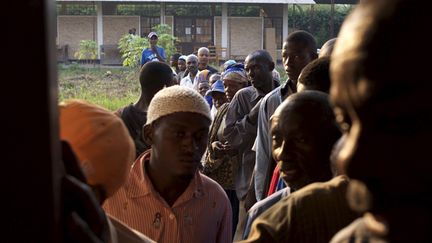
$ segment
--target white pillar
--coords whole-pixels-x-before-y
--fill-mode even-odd
[[[282,37],[283,37],[282,41],[283,43],[288,36],[288,8],[289,8],[288,4],[283,4],[283,18]]]
[[[161,24],[165,24],[165,11],[166,7],[165,2],[161,2],[160,5],[160,18],[161,18],[160,22]]]
[[[226,50],[221,52],[222,58],[224,58],[225,59],[227,55],[228,43],[228,10],[227,3],[222,3],[222,24],[221,29],[222,27],[221,42],[221,46],[222,50]]]
[[[98,53],[98,58],[100,61],[101,57],[101,45],[103,45],[103,20],[102,7],[102,3],[103,2],[100,1],[96,2],[97,18],[97,35]]]

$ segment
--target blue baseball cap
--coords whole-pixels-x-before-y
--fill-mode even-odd
[[[217,80],[207,92],[206,95],[208,95],[212,96],[213,92],[219,92],[224,94],[225,93],[224,88],[223,81],[221,80]]]

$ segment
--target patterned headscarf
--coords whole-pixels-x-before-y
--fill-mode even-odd
[[[210,71],[206,69],[205,70],[199,71],[194,79],[193,84],[194,82],[194,89],[198,91],[199,84],[203,82],[203,81],[207,81],[208,83],[210,76]]]
[[[222,79],[227,79],[235,81],[241,83],[247,83],[248,81],[247,75],[244,69],[244,66],[245,65],[237,63],[239,64],[234,64],[228,67],[225,71],[222,76]]]

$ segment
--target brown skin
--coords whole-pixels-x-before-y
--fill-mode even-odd
[[[205,96],[206,92],[210,89],[210,86],[208,82],[204,81],[200,83],[199,83],[198,87],[199,93],[203,96]]]
[[[365,194],[355,198],[361,203],[351,202],[351,206],[357,210],[363,203],[369,207],[359,209],[368,210],[376,224],[387,225],[388,231],[383,230],[379,233],[387,236],[389,242],[430,242],[430,230],[432,226],[430,204],[431,186],[430,139],[432,135],[430,120],[432,106],[429,100],[431,83],[423,71],[430,69],[430,63],[419,61],[419,52],[405,51],[419,45],[415,37],[424,36],[423,29],[430,23],[431,17],[427,10],[419,8],[411,8],[412,1],[363,1],[344,23],[332,54],[332,61],[330,68],[332,78],[331,99],[335,105],[335,113],[346,134],[335,157],[339,170],[366,186],[370,194]],[[427,47],[421,56],[431,56],[431,49]],[[415,29],[408,33],[404,30],[414,25]],[[369,230],[374,231],[372,224],[366,224]],[[388,39],[395,40],[389,44]]]
[[[219,74],[212,74],[209,79],[209,85],[211,86],[219,79],[221,79],[221,75]]]
[[[146,170],[151,181],[155,188],[171,207],[180,195],[185,191],[190,182],[193,178],[200,164],[201,158],[206,148],[208,137],[209,128],[211,121],[202,115],[196,113],[184,112],[178,112],[161,118],[151,124],[144,127],[144,134],[145,138],[152,146],[150,162],[147,165]]]
[[[265,94],[269,92],[273,89],[273,80],[272,71],[274,68],[274,64],[271,60],[265,61],[258,59],[259,53],[255,52],[247,56],[245,60],[245,70],[253,86],[257,89],[265,93]]]
[[[230,101],[231,101],[234,96],[237,92],[239,90],[247,86],[247,83],[241,83],[234,80],[227,79],[223,79],[223,81],[225,89],[225,94],[229,102]]]
[[[336,42],[336,38],[332,38],[323,44],[323,45],[320,49],[319,58],[323,57],[330,56],[334,48],[335,42]]]
[[[294,190],[298,190],[308,184],[319,181],[326,181],[332,178],[332,173],[329,159],[332,146],[338,136],[337,128],[334,121],[326,121],[321,112],[316,112],[306,103],[312,101],[301,101],[294,99],[290,96],[275,113],[271,119],[272,153],[273,157],[280,167],[281,176],[288,186]],[[333,129],[323,129],[323,127],[331,127],[333,122]],[[304,95],[310,92],[306,92],[300,95]],[[332,136],[335,139],[327,139]]]
[[[161,62],[165,62],[166,61],[162,58],[157,50],[157,46],[158,38],[159,37],[153,36],[149,39],[150,47],[155,54],[156,54],[159,61]]]
[[[198,60],[194,58],[188,58],[187,63],[186,61],[187,71],[188,71],[193,81],[193,77],[194,79],[198,71]]]
[[[209,51],[206,49],[199,49],[198,53],[197,54],[199,66],[198,66],[200,70],[206,69],[208,65],[209,59],[208,60],[209,55]]]
[[[317,53],[310,53],[310,48],[304,44],[296,42],[284,42],[282,50],[282,60],[284,67],[285,71],[290,79],[296,82],[303,68],[310,62],[317,58]]]
[[[178,70],[178,60],[174,60],[176,59],[172,56],[170,59],[170,63],[169,65],[175,69],[176,69],[177,72]]]
[[[184,60],[180,59],[179,58],[177,65],[179,70],[181,71],[185,71],[186,69],[186,62]]]
[[[220,92],[217,92],[213,91],[211,95],[212,96],[213,104],[218,110],[223,104],[227,102],[227,99],[224,93]]]

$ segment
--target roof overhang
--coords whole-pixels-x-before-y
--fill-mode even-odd
[[[178,3],[245,3],[252,4],[257,3],[290,4],[315,4],[315,0],[188,0],[152,0],[102,0],[98,1],[84,0],[55,0],[58,2],[150,2],[155,3],[155,2]]]

